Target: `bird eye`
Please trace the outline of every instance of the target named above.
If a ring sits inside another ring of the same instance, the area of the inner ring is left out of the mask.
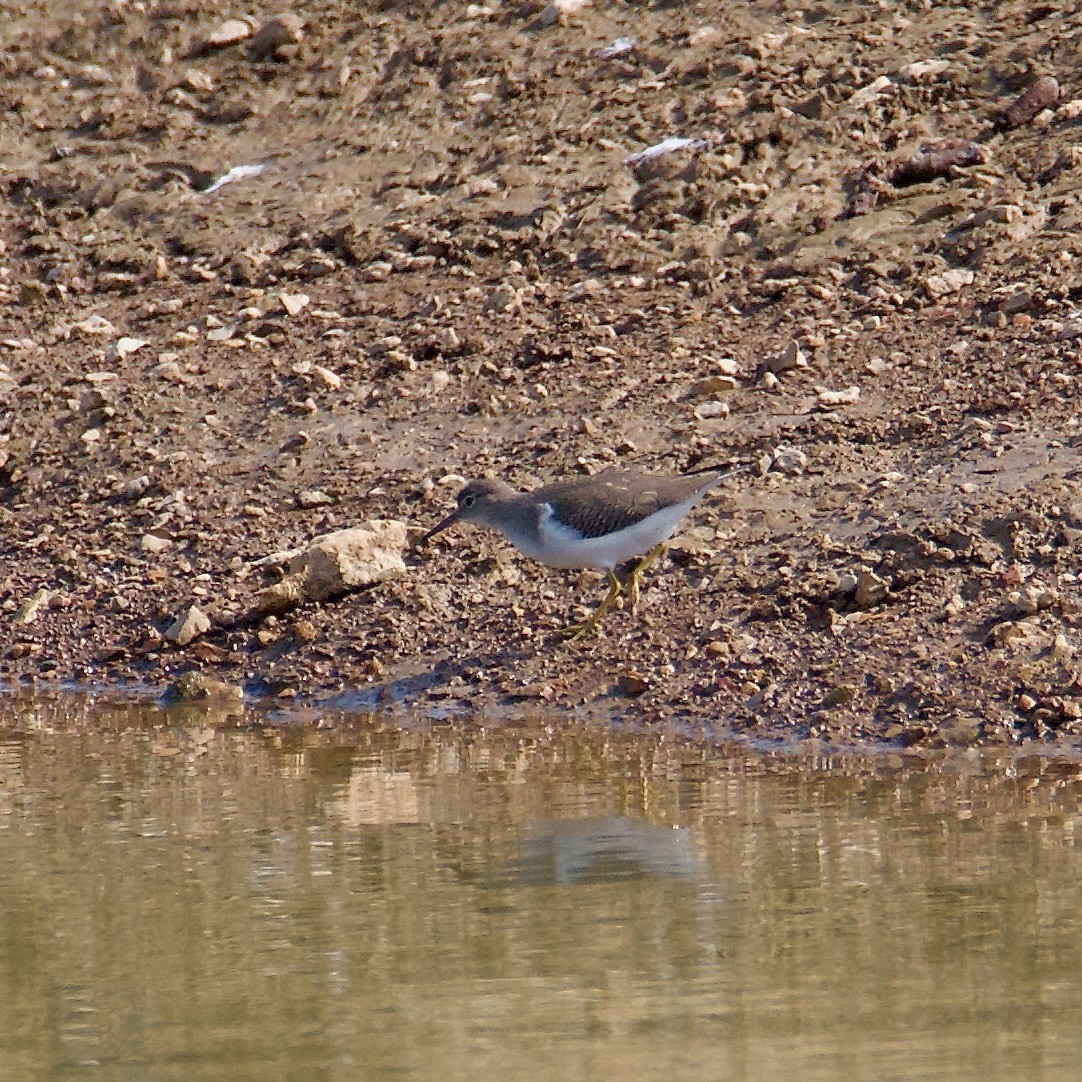
[[[476,501],[476,496],[472,494],[468,494],[462,498],[462,506],[466,508],[472,507]]]

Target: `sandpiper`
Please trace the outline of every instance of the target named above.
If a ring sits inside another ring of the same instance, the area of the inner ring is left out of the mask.
[[[591,617],[564,630],[576,638],[595,629],[621,592],[627,592],[634,607],[638,597],[638,581],[697,502],[733,470],[709,468],[678,476],[660,476],[618,469],[553,483],[522,494],[498,478],[469,481],[458,494],[456,509],[421,539],[420,546],[456,522],[470,522],[499,531],[524,555],[556,568],[591,568],[607,573],[609,591]],[[641,556],[622,582],[615,569]]]

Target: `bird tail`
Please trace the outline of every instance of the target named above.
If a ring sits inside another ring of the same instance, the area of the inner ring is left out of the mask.
[[[682,474],[689,477],[711,473],[719,473],[718,482],[734,475],[747,471],[751,468],[751,464],[746,462],[729,462],[697,467]]]

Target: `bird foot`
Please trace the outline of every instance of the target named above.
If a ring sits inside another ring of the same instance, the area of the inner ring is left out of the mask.
[[[576,641],[594,631],[619,596],[624,590],[624,586],[611,570],[609,576],[610,585],[608,593],[593,613],[585,620],[571,625],[561,630],[560,635],[567,637],[569,641]]]
[[[575,642],[595,631],[600,622],[596,612],[592,616],[585,620],[571,624],[559,630],[556,634],[568,642]]]
[[[613,571],[609,572],[609,591],[593,614],[584,620],[570,625],[559,632],[570,641],[575,641],[595,631],[602,619],[613,606],[621,594],[627,594],[632,613],[637,614],[640,595],[639,581],[643,573],[653,564],[664,549],[664,543],[659,543],[643,556],[622,582]]]

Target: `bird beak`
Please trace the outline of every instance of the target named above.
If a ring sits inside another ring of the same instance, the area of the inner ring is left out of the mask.
[[[459,511],[457,508],[436,526],[428,532],[418,541],[417,546],[419,548],[425,545],[430,539],[455,523],[459,517]]]

